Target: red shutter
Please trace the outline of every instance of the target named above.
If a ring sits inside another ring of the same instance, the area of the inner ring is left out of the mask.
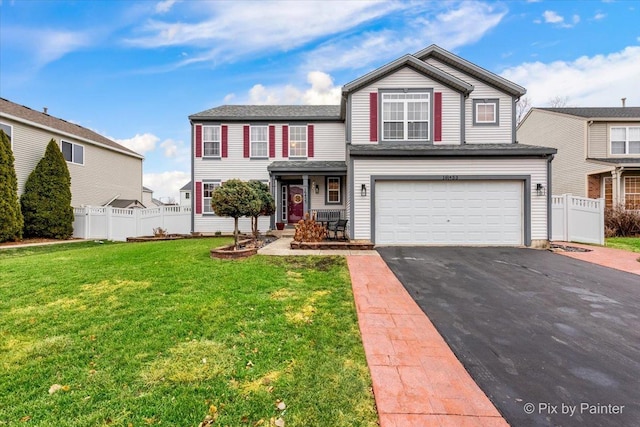
[[[202,182],[195,182],[195,206],[196,214],[202,214]]]
[[[244,125],[244,157],[249,159],[250,155],[250,126],[246,125],[245,127]]]
[[[271,125],[269,127],[269,157],[273,159],[276,155],[275,140],[275,126]]]
[[[221,136],[221,145],[222,143],[221,152],[221,156],[224,158],[228,157],[228,126],[226,125],[222,125],[221,130],[222,135]]]
[[[288,146],[289,142],[288,133],[288,127],[289,126],[285,125],[282,128],[282,157],[284,158],[288,158]]]
[[[201,158],[202,156],[202,125],[195,125],[195,157],[197,158]]]
[[[434,141],[442,141],[442,93],[436,91],[434,102]]]
[[[378,142],[378,93],[373,91],[370,95],[370,142]]]
[[[314,157],[314,125],[308,125],[308,142],[307,153],[310,158]]]

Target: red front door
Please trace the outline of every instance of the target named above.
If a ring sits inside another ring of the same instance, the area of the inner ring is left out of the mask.
[[[289,223],[295,223],[303,218],[304,204],[303,187],[295,185],[290,185],[288,193],[288,206],[287,210]]]

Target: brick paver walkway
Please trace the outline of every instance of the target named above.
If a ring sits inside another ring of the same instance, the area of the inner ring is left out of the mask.
[[[508,426],[495,407],[466,371],[427,317],[413,300],[379,255],[347,257],[363,343],[373,383],[373,389],[381,427],[462,426]]]
[[[638,260],[640,257],[640,253],[598,246],[573,243],[559,242],[553,242],[561,245],[574,246],[590,250],[590,252],[556,252],[563,255],[577,259],[583,260],[592,263],[640,275],[640,263]]]

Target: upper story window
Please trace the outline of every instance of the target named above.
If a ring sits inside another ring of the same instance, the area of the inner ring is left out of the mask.
[[[211,205],[211,199],[212,195],[216,188],[220,187],[220,181],[204,181],[202,184],[203,189],[202,194],[202,201],[203,213],[208,214],[215,214]]]
[[[203,157],[220,157],[221,126],[203,126],[202,128],[203,138],[202,136],[203,146]]]
[[[409,92],[407,93],[382,93],[382,100],[381,104],[382,110],[382,140],[421,140],[425,141],[430,139],[430,110],[431,94],[428,92]]]
[[[69,142],[62,140],[61,143],[61,150],[66,161],[75,164],[84,165],[84,147],[78,144]]]
[[[289,126],[289,157],[307,157],[307,126]]]
[[[611,127],[611,154],[640,154],[640,126],[633,127],[629,126],[626,127],[623,126],[619,127]]]
[[[495,126],[499,125],[499,99],[473,99],[473,126]]]
[[[268,158],[268,126],[251,126],[250,131],[250,157]]]
[[[10,125],[3,123],[0,122],[0,129],[4,131],[4,133],[8,136],[9,140],[11,143],[11,147],[13,150],[13,140],[12,135],[13,131],[13,127]]]

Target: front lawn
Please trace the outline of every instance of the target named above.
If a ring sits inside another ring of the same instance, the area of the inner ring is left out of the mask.
[[[346,261],[339,257],[255,257],[240,261],[210,260],[208,249],[231,242],[225,238],[127,244],[78,243],[42,248],[0,250],[0,425],[64,426],[196,426],[200,424],[218,426],[268,426],[284,420],[287,426],[377,426],[377,418],[357,322]]]
[[[617,249],[621,249],[634,252],[640,252],[640,237],[618,237],[614,238],[606,238],[606,246]]]

